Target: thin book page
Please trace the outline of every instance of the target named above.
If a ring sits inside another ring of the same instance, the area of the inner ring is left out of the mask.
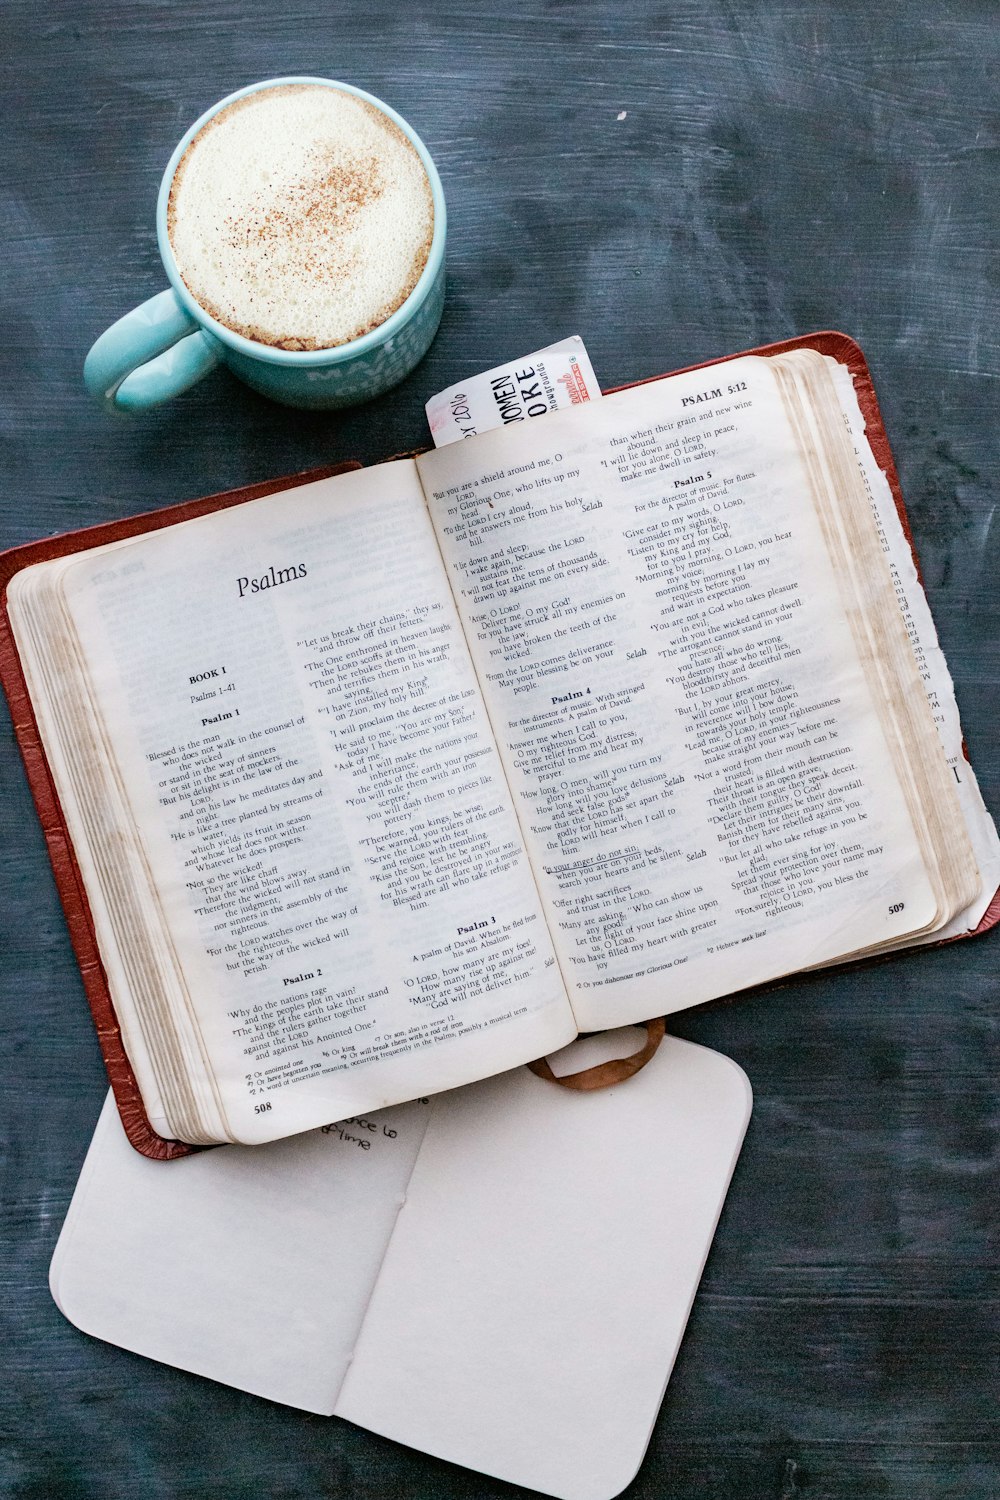
[[[25,570],[13,577],[7,602],[49,767],[57,788],[68,835],[87,895],[88,909],[110,991],[118,997],[117,1020],[153,1128],[165,1136],[182,1135],[192,1143],[228,1137],[225,1117],[210,1119],[205,1100],[197,1101],[198,1078],[190,1063],[201,1047],[196,1028],[187,1025],[184,982],[178,970],[124,788],[91,693],[86,662],[57,584],[70,563],[65,559]]]
[[[237,1139],[260,1140],[483,1076],[565,1043],[575,1031],[413,465],[404,463],[346,475],[167,529],[100,556],[80,557],[62,580],[103,720],[114,728],[113,743],[197,1019]]]
[[[859,476],[827,360],[812,350],[797,350],[772,361],[789,418],[806,458],[813,499],[859,654],[877,688],[874,702],[937,896],[939,911],[926,930],[937,931],[945,917],[968,906],[980,885],[979,875],[962,822],[955,781],[942,755],[940,742],[873,521],[869,500]]]
[[[1000,835],[986,808],[973,769],[966,756],[954,687],[938,638],[928,600],[917,573],[911,546],[903,529],[886,475],[880,469],[865,435],[865,425],[849,370],[835,360],[825,361],[837,389],[846,428],[871,511],[923,687],[954,780],[964,822],[980,874],[980,888],[972,902],[939,931],[916,941],[944,940],[975,930],[1000,884]]]
[[[418,465],[502,753],[581,1029],[615,1024],[691,1004],[918,930],[934,919],[937,904],[830,567],[799,453],[767,359],[746,358],[613,395],[584,410],[557,413],[517,435],[490,434],[420,457]]]

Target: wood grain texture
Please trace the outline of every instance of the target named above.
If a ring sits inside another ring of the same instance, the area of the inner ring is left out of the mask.
[[[993,812],[1000,812],[1000,659],[994,502],[998,465],[1000,32],[989,0],[930,0],[918,7],[737,0],[532,0],[508,9],[435,0],[417,4],[161,0],[8,0],[0,13],[0,77],[7,118],[0,198],[5,234],[0,351],[0,543],[6,545],[352,456],[368,461],[424,442],[423,400],[452,380],[571,332],[582,333],[605,386],[820,327],[841,327],[860,341],[872,367],[976,766]],[[992,1500],[999,1492],[998,1119],[997,939],[989,938],[678,1016],[672,1029],[734,1055],[755,1084],[756,1113],[650,1452],[626,1500]],[[152,224],[158,178],[177,136],[209,103],[248,81],[296,71],[340,77],[391,101],[423,134],[441,169],[450,210],[449,297],[443,328],[424,363],[395,394],[347,414],[299,415],[266,403],[221,372],[165,409],[134,421],[109,419],[85,398],[79,371],[89,342],[115,317],[162,285]],[[104,1091],[102,1068],[7,718],[0,725],[0,1078],[3,1154],[0,1170],[0,1497],[10,1500],[503,1500],[524,1494],[333,1421],[305,1417],[89,1341],[62,1320],[46,1292],[47,1264]]]

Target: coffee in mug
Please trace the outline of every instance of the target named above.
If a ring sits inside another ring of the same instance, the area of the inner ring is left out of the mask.
[[[214,115],[189,144],[175,172],[168,200],[167,231],[179,274],[196,301],[220,323],[248,339],[277,348],[298,351],[332,348],[363,336],[384,323],[412,293],[427,262],[433,233],[433,203],[429,177],[413,144],[386,114],[358,96],[319,84],[287,83],[244,95]]]
[[[83,371],[88,389],[107,406],[125,411],[144,411],[188,389],[221,362],[257,391],[288,405],[317,409],[341,408],[381,394],[408,375],[426,351],[441,321],[445,280],[446,208],[438,172],[420,137],[390,106],[352,85],[306,75],[255,83],[220,101],[197,120],[176,146],[162,178],[157,206],[157,241],[170,287],[123,316],[95,342]]]

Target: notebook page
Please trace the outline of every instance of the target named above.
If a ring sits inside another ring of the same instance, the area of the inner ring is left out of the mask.
[[[522,1070],[438,1097],[335,1413],[426,1452],[566,1500],[603,1500],[618,1493],[637,1471],[660,1405],[750,1115],[750,1085],[735,1063],[709,1050],[667,1037],[649,1065],[625,1084],[599,1093],[573,1094]],[[619,1056],[635,1050],[639,1032],[616,1033]],[[606,1037],[574,1045],[608,1055]]]
[[[53,1296],[66,1317],[85,1332],[126,1349],[269,1399],[324,1415],[331,1413],[425,1128],[429,1105],[416,1102],[291,1139],[255,1147],[225,1146],[170,1163],[149,1161],[129,1146],[109,1094],[57,1247],[50,1279]]]

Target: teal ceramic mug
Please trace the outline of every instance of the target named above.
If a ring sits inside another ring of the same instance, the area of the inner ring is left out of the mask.
[[[164,173],[157,203],[157,243],[170,286],[118,320],[93,345],[84,364],[84,378],[89,392],[112,409],[133,412],[152,408],[186,390],[221,363],[253,389],[279,402],[300,408],[325,409],[354,405],[377,396],[403,379],[424,355],[438,327],[443,310],[446,213],[442,187],[435,165],[419,137],[395,111],[373,96],[347,84],[312,77],[298,76],[263,81],[227,96],[198,119],[179,142]],[[321,84],[352,95],[380,110],[404,133],[419,154],[431,186],[434,220],[432,241],[426,265],[410,295],[382,324],[360,337],[331,348],[291,351],[250,340],[219,322],[196,301],[180,276],[167,232],[168,201],[175,172],[192,139],[216,113],[247,94],[287,84]]]

